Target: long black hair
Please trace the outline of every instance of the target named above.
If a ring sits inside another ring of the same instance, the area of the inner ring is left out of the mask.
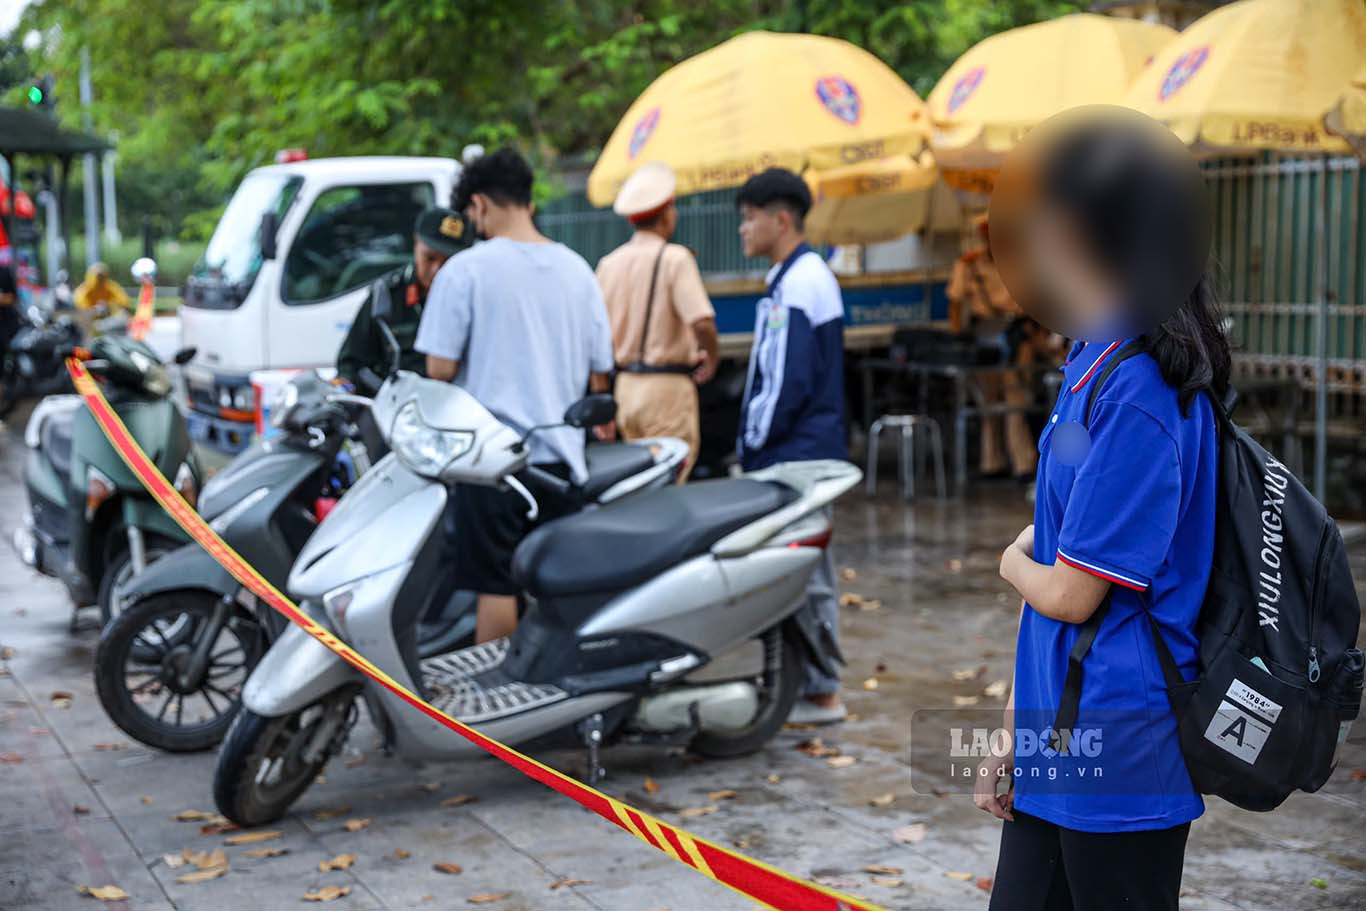
[[[1070,128],[1046,153],[1041,184],[1044,201],[1062,210],[1072,220],[1085,247],[1129,295],[1127,315],[1141,334],[1142,345],[1157,362],[1165,382],[1177,390],[1183,413],[1200,390],[1207,389],[1221,400],[1229,385],[1231,354],[1209,268],[1209,214],[1203,177],[1191,158],[1161,126],[1129,115],[1088,121]]]

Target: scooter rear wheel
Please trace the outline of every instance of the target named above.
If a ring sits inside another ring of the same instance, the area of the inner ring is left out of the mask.
[[[750,754],[760,749],[782,728],[798,697],[803,683],[804,667],[800,650],[790,637],[775,629],[766,635],[778,637],[777,650],[780,665],[773,670],[772,682],[766,686],[761,680],[755,683],[761,687],[759,708],[748,726],[735,731],[703,731],[693,738],[689,746],[694,753],[711,758],[729,758]]]
[[[217,593],[196,589],[160,593],[132,603],[103,630],[95,658],[95,687],[106,713],[124,732],[143,743],[172,753],[210,749],[222,740],[240,704],[240,688],[264,651],[265,635],[253,618],[235,607],[207,644],[207,663],[195,679],[187,679],[196,649],[206,635],[220,597]]]
[[[259,826],[280,818],[311,784],[332,756],[339,752],[357,715],[358,686],[347,686],[336,690],[301,710],[277,717],[262,716],[244,707],[239,710],[220,751],[214,777],[214,797],[219,812],[242,827]],[[335,725],[335,730],[313,754],[308,753],[323,724]]]

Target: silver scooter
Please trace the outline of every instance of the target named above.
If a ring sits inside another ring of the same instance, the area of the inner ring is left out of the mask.
[[[818,625],[803,609],[808,579],[831,536],[823,507],[860,482],[861,474],[852,464],[834,461],[786,463],[740,477],[654,490],[546,523],[531,533],[514,553],[513,572],[530,606],[513,636],[425,658],[417,652],[415,631],[423,595],[441,576],[442,513],[461,484],[500,485],[520,493],[533,516],[540,507],[527,485],[545,481],[528,462],[527,440],[500,422],[464,389],[399,372],[386,381],[373,401],[373,415],[392,452],[362,477],[308,541],[292,569],[288,587],[304,609],[399,682],[457,719],[504,743],[517,744],[555,732],[575,731],[589,750],[589,779],[598,778],[598,746],[616,738],[683,744],[705,756],[731,756],[756,751],[780,729],[798,696],[807,657],[831,669]],[[213,789],[219,811],[239,825],[259,825],[282,815],[342,747],[363,700],[389,748],[409,759],[451,758],[479,752],[476,747],[373,683],[296,626],[274,643],[244,685],[241,709],[220,750]],[[605,423],[616,411],[610,396],[589,396],[569,408],[564,423],[577,428]]]

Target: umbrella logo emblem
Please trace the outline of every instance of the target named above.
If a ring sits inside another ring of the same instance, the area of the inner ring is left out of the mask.
[[[652,135],[656,128],[660,119],[661,111],[660,107],[654,107],[645,113],[637,122],[633,129],[628,149],[628,154],[633,160],[640,152]]]
[[[856,88],[847,80],[838,75],[821,76],[816,82],[815,88],[817,96],[826,109],[846,123],[852,125],[857,124],[861,114],[861,100]]]
[[[1160,101],[1166,101],[1191,79],[1208,59],[1210,48],[1206,45],[1187,52],[1175,60],[1164,77],[1158,95]]]
[[[949,114],[954,114],[965,104],[981,83],[985,73],[985,67],[979,66],[970,70],[955,82],[948,101],[947,110]]]

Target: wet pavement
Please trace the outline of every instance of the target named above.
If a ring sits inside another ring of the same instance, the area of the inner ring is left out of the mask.
[[[210,785],[214,753],[167,755],[132,742],[106,719],[94,693],[90,667],[98,635],[89,609],[76,633],[68,629],[72,609],[61,586],[24,568],[7,542],[23,510],[21,425],[0,437],[0,639],[8,655],[0,681],[0,909],[58,911],[100,907],[77,888],[118,885],[130,898],[106,904],[119,909],[278,909],[299,907],[304,894],[333,885],[350,891],[326,907],[358,909],[461,908],[747,911],[755,904],[702,877],[492,759],[415,766],[381,754],[366,723],[277,829],[281,837],[256,844],[224,845],[231,833],[201,834],[202,821],[174,821],[185,810],[213,811]],[[1031,509],[1015,485],[984,486],[967,499],[902,505],[889,482],[875,501],[856,491],[839,503],[834,543],[849,604],[842,613],[851,721],[833,730],[786,730],[761,753],[739,760],[705,762],[666,747],[616,746],[605,753],[608,794],[788,871],[897,909],[980,909],[986,906],[1000,829],[936,768],[911,756],[913,713],[958,713],[967,724],[999,711],[1012,662],[1017,605],[995,573],[1000,550],[1030,519]],[[1360,725],[1331,783],[1315,795],[1298,794],[1272,814],[1249,814],[1214,800],[1192,830],[1181,903],[1184,909],[1317,909],[1366,907],[1366,725]],[[201,883],[177,881],[191,868],[167,863],[184,849],[227,852],[228,873]],[[553,766],[581,775],[582,755],[567,749],[538,755]],[[1352,549],[1354,576],[1366,589],[1366,545]],[[349,869],[319,872],[321,860],[354,853]],[[435,871],[442,863],[459,864],[458,875]]]

